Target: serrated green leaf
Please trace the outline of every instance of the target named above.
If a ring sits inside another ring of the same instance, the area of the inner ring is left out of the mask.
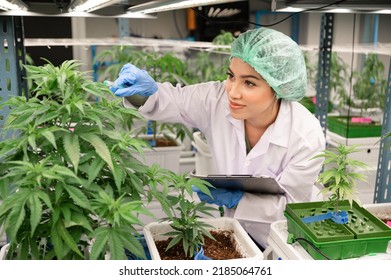
[[[36,139],[35,135],[29,135],[28,138],[29,145],[31,146],[34,151],[36,151],[37,150]]]
[[[65,224],[66,228],[74,226],[80,226],[88,230],[88,231],[93,232],[93,230],[89,221],[85,215],[75,212],[73,212],[70,216],[69,220],[66,219]]]
[[[80,180],[75,173],[74,173],[69,169],[63,166],[55,165],[50,170],[58,174],[62,175],[66,177],[70,177],[74,179],[80,183],[81,185],[81,181]]]
[[[76,187],[64,184],[63,187],[68,193],[72,199],[73,199],[76,204],[84,208],[92,211],[92,209],[88,199],[84,193]]]
[[[97,260],[101,254],[105,254],[108,241],[109,240],[110,232],[109,230],[104,230],[106,231],[102,231],[98,234],[96,234],[96,238],[92,246],[90,258],[93,260]]]
[[[74,241],[72,237],[67,230],[61,220],[59,220],[57,224],[59,232],[60,235],[65,244],[74,252],[78,254],[81,258],[84,258],[83,254],[82,254],[77,246],[76,242]]]
[[[106,162],[111,170],[114,170],[113,164],[110,152],[107,146],[103,140],[98,136],[94,134],[90,133],[91,134],[85,133],[87,134],[82,134],[80,135],[83,139],[91,144],[95,149],[95,150],[100,157]]]
[[[39,198],[38,193],[34,192],[33,191],[28,200],[28,203],[30,211],[30,223],[31,229],[30,236],[33,237],[35,230],[40,222],[42,215],[42,205]]]
[[[136,239],[133,235],[128,233],[128,231],[123,231],[125,232],[121,232],[121,236],[120,236],[125,248],[128,250],[138,258],[142,259],[146,259],[145,251],[144,250],[143,246],[140,242],[140,241]]]
[[[50,197],[42,190],[40,190],[36,192],[37,195],[45,204],[50,210],[53,210],[52,203],[51,205]]]
[[[24,220],[26,213],[25,209],[24,208],[26,201],[27,200],[23,200],[17,202],[12,209],[7,218],[5,227],[7,232],[7,234],[10,240],[15,240],[17,234]]]
[[[126,257],[124,249],[122,245],[121,239],[118,235],[116,231],[112,231],[109,237],[109,247],[110,259],[113,260],[121,260],[126,259]]]
[[[104,165],[104,161],[102,159],[97,157],[92,161],[91,165],[88,169],[87,171],[88,179],[88,183],[90,184],[97,178],[101,171]]]
[[[73,133],[69,133],[65,135],[63,139],[64,139],[63,144],[64,142],[64,148],[66,152],[74,167],[74,172],[77,174],[80,157],[80,147],[79,140],[77,135]]]
[[[57,226],[53,226],[55,227],[52,227],[50,235],[51,235],[51,242],[53,245],[54,251],[56,256],[58,260],[62,260],[64,257],[65,256],[64,251],[64,247],[63,242],[60,235],[59,230]]]

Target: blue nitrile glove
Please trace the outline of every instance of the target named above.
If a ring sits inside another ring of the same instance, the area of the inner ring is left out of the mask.
[[[212,204],[215,204],[219,206],[225,206],[228,208],[232,208],[236,206],[238,204],[244,193],[243,191],[239,190],[230,190],[222,188],[210,189],[209,189],[213,198],[201,192],[198,188],[194,187],[193,188],[193,189],[198,195],[201,201]]]
[[[142,70],[131,64],[127,62],[122,68],[119,74],[118,79],[114,81],[114,86],[111,86],[110,89],[116,96],[120,97],[131,96],[137,94],[143,96],[150,96],[157,91],[157,87],[156,83],[152,77],[144,70]]]

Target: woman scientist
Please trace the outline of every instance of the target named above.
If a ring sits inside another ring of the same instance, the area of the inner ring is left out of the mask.
[[[283,212],[287,203],[313,200],[318,192],[314,185],[323,163],[322,159],[310,159],[325,149],[325,139],[319,121],[304,107],[298,101],[305,95],[307,86],[306,67],[301,49],[296,43],[283,33],[267,28],[259,28],[242,33],[233,43],[231,49],[230,64],[227,70],[227,80],[223,82],[209,82],[187,86],[174,86],[169,83],[156,83],[146,72],[130,64],[124,65],[115,84],[122,88],[111,88],[116,96],[123,97],[125,106],[140,105],[139,110],[147,119],[184,124],[188,126],[198,128],[206,137],[219,174],[249,174],[255,176],[267,176],[275,178],[286,193],[282,195],[260,194],[216,189],[212,191],[213,199],[199,193],[200,200],[226,207],[225,215],[233,217],[239,221],[248,233],[259,245],[266,248],[271,223],[284,218]],[[133,95],[145,96],[144,104],[135,104]]]

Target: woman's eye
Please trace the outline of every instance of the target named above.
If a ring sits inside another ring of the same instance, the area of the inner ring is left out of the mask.
[[[225,73],[227,74],[228,78],[231,78],[229,79],[233,78],[233,74],[229,72]]]
[[[245,81],[245,84],[248,86],[255,86],[255,84],[249,81]]]

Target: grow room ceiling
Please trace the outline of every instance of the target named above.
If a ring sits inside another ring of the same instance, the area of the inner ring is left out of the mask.
[[[77,16],[68,13],[76,7],[86,2],[97,1],[103,2],[96,8],[80,13],[79,16],[97,15],[102,16],[109,16],[128,15],[133,14],[134,17],[151,17],[151,15],[145,14],[142,10],[149,8],[153,8],[152,13],[156,7],[160,8],[164,5],[170,5],[167,9],[177,9],[186,8],[189,6],[179,7],[174,7],[173,5],[189,3],[194,7],[205,5],[243,1],[243,0],[197,0],[189,0],[185,1],[177,0],[163,0],[159,1],[141,0],[0,0],[0,15],[14,15],[33,16],[52,15],[61,16]],[[284,9],[296,9],[296,11],[326,7],[320,11],[330,11],[330,9],[349,9],[353,12],[364,12],[391,11],[391,0],[294,0],[250,0],[250,6],[253,10],[261,6],[264,11],[265,8],[271,11],[278,11]],[[17,9],[10,8],[10,4]],[[203,4],[199,2],[204,1]],[[129,13],[133,10],[135,12]]]

